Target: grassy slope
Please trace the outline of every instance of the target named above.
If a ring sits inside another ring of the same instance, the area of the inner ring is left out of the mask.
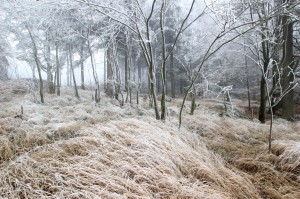
[[[299,155],[295,149],[296,143],[278,141],[273,149],[274,155],[265,154],[268,127],[245,119],[234,119],[218,117],[218,113],[205,107],[198,108],[195,116],[185,115],[185,127],[179,131],[176,126],[178,109],[178,103],[174,102],[170,104],[168,121],[164,123],[155,120],[152,111],[147,108],[135,107],[127,105],[121,108],[113,101],[104,98],[99,106],[90,102],[91,95],[89,91],[81,91],[82,98],[80,102],[72,98],[72,91],[66,91],[61,95],[65,97],[46,96],[47,101],[45,105],[32,104],[30,95],[20,96],[13,100],[0,103],[0,197],[21,198],[59,197],[76,198],[237,198],[263,198],[267,196],[271,198],[300,198],[299,191]],[[275,138],[279,140],[299,140],[299,123],[292,124],[282,121],[277,121]],[[24,108],[24,114],[22,119],[13,117],[18,114],[21,104]],[[285,157],[294,157],[289,160]]]
[[[215,109],[210,105],[208,109],[207,106],[202,107],[194,117],[186,115],[186,125],[188,129],[201,135],[202,139],[206,144],[209,149],[221,155],[230,165],[243,171],[251,176],[251,180],[263,198],[300,198],[300,152],[299,148],[300,134],[300,122],[291,123],[280,119],[275,120],[273,138],[272,154],[267,154],[267,148],[269,129],[269,124],[261,124],[255,121],[245,119],[235,118],[219,117],[216,112],[214,115],[210,110]]]

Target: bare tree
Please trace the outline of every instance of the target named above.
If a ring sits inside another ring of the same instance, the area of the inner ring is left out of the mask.
[[[141,48],[145,58],[148,66],[148,70],[150,99],[153,103],[153,107],[155,112],[156,119],[160,119],[165,120],[166,116],[166,107],[165,103],[166,95],[166,77],[165,73],[166,69],[166,62],[170,57],[175,48],[180,37],[185,30],[203,14],[202,13],[189,23],[188,22],[195,4],[195,0],[192,0],[191,4],[186,15],[179,24],[176,33],[174,41],[170,46],[172,47],[166,53],[166,44],[164,40],[165,35],[164,31],[165,25],[164,19],[165,11],[167,5],[167,1],[162,1],[152,0],[149,7],[150,7],[148,14],[145,14],[145,12],[139,1],[128,2],[126,3],[131,3],[132,8],[129,9],[128,13],[124,12],[104,3],[103,4],[91,2],[85,2],[81,0],[77,1],[85,3],[100,13],[108,17],[112,20],[126,27],[133,33],[137,36],[139,40],[139,44]],[[162,52],[161,56],[162,61],[161,68],[162,91],[161,110],[161,114],[159,114],[159,109],[157,99],[156,81],[155,74],[156,62],[154,54],[155,47],[154,46],[154,39],[159,39],[153,37],[151,26],[151,21],[155,15],[158,15],[160,19],[161,40],[158,41],[162,46]],[[168,2],[169,4],[172,2]]]
[[[33,48],[33,52],[34,60],[35,60],[38,71],[39,79],[39,83],[40,93],[39,91],[40,95],[41,103],[44,103],[43,85],[43,81],[41,73],[41,69],[42,65],[40,60],[38,56],[38,52],[37,48],[36,43],[33,36],[31,31],[28,25],[26,25],[27,30],[31,39]]]

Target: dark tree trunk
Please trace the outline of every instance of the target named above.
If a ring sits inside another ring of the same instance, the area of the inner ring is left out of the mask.
[[[160,21],[162,40],[162,61],[161,72],[162,90],[161,107],[161,120],[165,120],[166,118],[166,84],[167,86],[166,77],[166,56],[166,49],[165,36],[164,25],[165,27],[164,10],[164,3],[163,1],[162,5],[160,17]]]
[[[261,78],[260,89],[260,103],[259,116],[259,120],[261,123],[265,123],[266,117],[266,96],[267,98],[266,91],[266,83],[264,77]]]
[[[157,93],[161,93],[161,87],[160,78],[160,74],[158,70],[156,72],[156,83]]]
[[[270,61],[269,42],[268,38],[267,40],[268,33],[266,29],[267,26],[268,28],[268,23],[267,21],[263,24],[261,24],[261,34],[262,44],[261,42],[262,47],[263,61],[262,75],[260,89],[261,99],[260,97],[260,102],[259,119],[261,123],[265,123],[266,119],[266,106],[268,93],[267,92],[267,86],[268,86],[266,81],[268,68]],[[262,10],[264,16],[265,14],[265,8],[263,3],[263,7]],[[259,16],[260,18],[262,17],[260,16]]]
[[[41,103],[44,103],[43,87],[43,82],[41,73],[41,69],[38,62],[40,62],[36,60],[38,72],[39,77],[39,81],[40,83],[39,82],[40,93]]]
[[[284,26],[283,29],[283,36],[284,40],[283,47],[283,71],[282,82],[283,90],[287,90],[291,88],[290,82],[293,82],[293,75],[290,73],[293,68],[293,23],[291,18],[287,15],[286,15],[284,16],[283,17],[283,22]],[[290,90],[282,99],[282,118],[292,121],[294,118],[294,94],[293,90]]]

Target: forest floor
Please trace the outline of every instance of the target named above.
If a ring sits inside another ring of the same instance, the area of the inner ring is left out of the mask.
[[[134,101],[121,107],[117,101],[103,97],[98,105],[92,102],[92,91],[80,91],[80,100],[73,97],[73,91],[67,88],[62,90],[61,97],[45,94],[45,104],[33,103],[35,96],[27,88],[25,83],[11,82],[0,82],[0,198],[213,198],[259,198],[278,199],[283,198],[300,199],[300,122],[290,122],[277,118],[274,122],[272,151],[268,154],[268,145],[269,123],[262,124],[245,112],[245,102],[234,100],[234,105],[238,116],[229,117],[224,114],[222,102],[215,100],[197,100],[198,106],[193,116],[188,114],[189,106],[185,107],[182,128],[178,130],[178,117],[180,98],[168,102],[168,119],[164,122],[155,120],[153,112],[145,98],[141,98],[140,105],[136,105]],[[23,106],[23,114],[20,113]]]

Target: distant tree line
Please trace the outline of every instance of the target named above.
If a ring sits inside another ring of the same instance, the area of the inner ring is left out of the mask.
[[[160,0],[124,0],[114,1],[78,0],[74,1],[66,0],[59,1],[51,0],[44,1],[22,0],[2,1],[0,24],[2,30],[0,40],[0,79],[9,79],[8,71],[9,59],[25,60],[31,68],[33,79],[39,79],[40,102],[44,104],[42,72],[47,74],[48,93],[60,95],[62,69],[67,68],[67,84],[74,87],[75,97],[80,98],[79,88],[86,89],[85,75],[87,62],[92,66],[94,93],[93,98],[98,104],[101,100],[100,93],[105,92],[107,96],[117,99],[121,105],[140,101],[140,93],[147,94],[157,119],[165,120],[167,116],[167,95],[171,98],[183,98],[179,119],[180,126],[186,99],[191,100],[190,115],[195,111],[197,97],[215,96],[229,88],[235,96],[248,99],[249,110],[253,99],[260,101],[259,120],[265,124],[268,107],[272,110],[282,109],[282,117],[288,120],[294,120],[294,106],[296,102],[295,91],[299,79],[299,44],[300,34],[299,29],[300,3],[295,0],[251,0],[247,1],[235,0],[210,1],[192,0],[182,1]],[[100,49],[104,52],[104,78],[97,75],[95,56]],[[74,68],[80,68],[81,78],[77,80],[74,73]],[[100,85],[100,79],[104,79],[104,85]]]

